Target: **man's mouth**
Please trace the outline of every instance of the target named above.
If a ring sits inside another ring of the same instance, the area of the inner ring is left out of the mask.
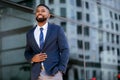
[[[42,15],[38,15],[37,18],[43,18],[43,16]]]

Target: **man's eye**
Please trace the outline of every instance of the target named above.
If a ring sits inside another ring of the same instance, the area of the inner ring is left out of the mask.
[[[45,10],[41,10],[41,12],[45,12]]]
[[[39,13],[40,12],[45,12],[45,10],[41,10],[43,11],[35,11]]]
[[[35,12],[39,12],[41,11],[37,11]]]

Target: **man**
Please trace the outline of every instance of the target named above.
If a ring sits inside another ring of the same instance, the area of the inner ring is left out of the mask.
[[[50,16],[50,10],[47,6],[43,4],[39,4],[36,9],[35,15],[36,17],[37,25],[27,33],[27,42],[25,52],[25,57],[30,63],[31,61],[32,66],[31,73],[31,80],[62,80],[62,74],[64,74],[66,70],[67,65],[69,57],[69,50],[67,41],[63,30],[60,26],[48,23],[48,20]]]

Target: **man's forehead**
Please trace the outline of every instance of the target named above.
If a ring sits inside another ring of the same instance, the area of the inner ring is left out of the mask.
[[[49,7],[44,4],[40,4],[36,7],[38,8],[41,7],[44,8],[42,7],[46,8],[50,13],[50,11]]]
[[[49,14],[49,11],[46,7],[42,6],[38,6],[40,7],[37,7],[36,11],[43,10],[47,11]]]
[[[43,6],[39,6],[38,8],[37,6],[37,9],[42,8],[40,9],[45,9],[49,10],[47,8]]]

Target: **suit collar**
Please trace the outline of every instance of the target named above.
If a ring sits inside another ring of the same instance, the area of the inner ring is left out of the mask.
[[[52,30],[52,26],[49,22],[48,24],[48,27],[46,36],[45,41],[43,48],[42,52],[43,51],[44,53],[45,51],[46,46],[51,34]],[[32,29],[31,34],[31,38],[30,38],[33,46],[35,47],[37,51],[41,52],[42,51],[41,50],[38,45],[34,37],[34,31],[37,26],[37,25]]]
[[[44,28],[42,29],[47,30],[48,28],[48,22],[47,22],[42,26],[37,25],[36,29],[37,28],[39,31],[41,27],[42,28]]]

